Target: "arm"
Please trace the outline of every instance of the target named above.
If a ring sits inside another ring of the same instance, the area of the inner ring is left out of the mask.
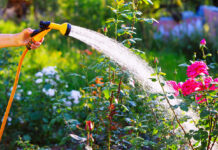
[[[31,36],[30,36],[33,31],[32,29],[28,28],[29,29],[25,29],[21,32],[16,34],[0,34],[0,48],[9,47],[16,47],[23,46],[27,45],[30,40],[31,40]],[[41,44],[43,40],[42,38],[42,41],[38,42],[35,43],[31,45],[31,49],[35,49],[39,47]]]

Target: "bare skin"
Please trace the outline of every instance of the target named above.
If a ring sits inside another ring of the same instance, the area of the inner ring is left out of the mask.
[[[11,47],[16,47],[23,46],[27,45],[30,40],[31,40],[31,36],[30,36],[33,31],[31,28],[26,28],[28,29],[24,29],[22,32],[15,34],[0,34],[0,48]],[[39,42],[35,42],[35,43],[31,45],[31,49],[35,49],[39,47],[43,41],[43,39]]]

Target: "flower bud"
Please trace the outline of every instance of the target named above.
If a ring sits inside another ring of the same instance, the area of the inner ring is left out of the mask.
[[[204,39],[203,38],[200,42],[201,47],[202,46],[205,46],[206,44],[206,40]]]
[[[86,123],[85,130],[90,131],[92,131],[94,128],[94,122],[93,122],[89,120],[90,121],[86,121]]]
[[[104,30],[104,32],[107,33],[108,31],[107,27],[105,25]]]

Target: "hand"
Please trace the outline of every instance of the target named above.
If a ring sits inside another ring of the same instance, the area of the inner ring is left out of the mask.
[[[18,38],[19,44],[20,46],[24,46],[28,44],[31,39],[31,33],[34,31],[30,28],[26,28],[28,29],[24,29],[21,33],[18,33]],[[41,44],[43,42],[44,38],[41,40],[41,41],[33,43],[30,48],[33,49],[34,49],[38,48]]]

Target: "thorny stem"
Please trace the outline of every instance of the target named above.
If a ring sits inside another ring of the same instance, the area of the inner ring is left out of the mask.
[[[174,115],[177,122],[182,130],[185,136],[187,134],[185,130],[181,124],[180,121],[177,116],[173,108],[173,107],[170,102],[167,96],[165,95],[167,95],[165,90],[161,84],[160,78],[158,74],[157,73],[157,78],[160,85],[164,94],[164,96],[167,102],[170,107],[170,108],[172,111]],[[190,140],[188,138],[189,146],[190,146],[192,150],[194,150],[194,149]],[[156,71],[157,69],[157,64],[156,66]]]

